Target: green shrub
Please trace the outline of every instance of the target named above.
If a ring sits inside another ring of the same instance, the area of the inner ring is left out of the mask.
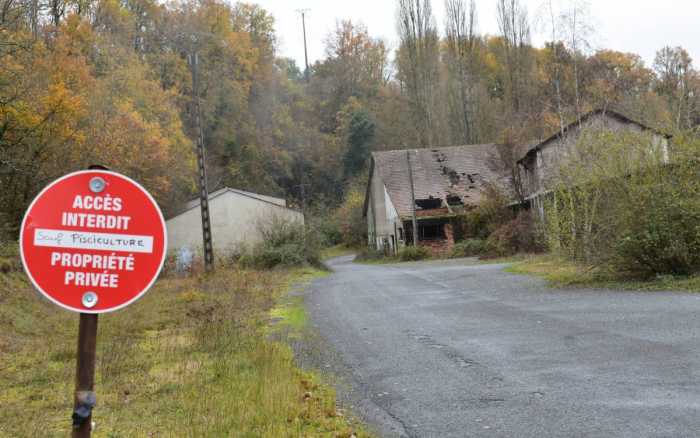
[[[239,261],[242,265],[265,269],[269,269],[277,267],[314,266],[322,266],[321,260],[320,247],[316,233],[307,231],[301,223],[283,220],[279,218],[272,218],[269,223],[261,224],[259,228],[262,237],[262,241],[247,253],[241,256]]]
[[[266,245],[262,245],[254,250],[250,256],[245,256],[241,259],[243,264],[248,264],[258,268],[269,269],[277,267],[289,267],[311,265],[320,265],[320,260],[306,253],[306,249],[304,245],[299,243],[288,243],[277,247]]]
[[[398,251],[398,256],[399,260],[404,262],[409,261],[417,261],[424,260],[430,258],[431,254],[427,248],[420,246],[407,246]]]
[[[700,167],[694,162],[667,168],[662,172],[652,171],[654,175],[649,175],[649,181],[644,184],[635,184],[630,188],[634,203],[631,199],[624,203],[626,211],[620,213],[616,236],[611,247],[611,263],[619,270],[639,273],[645,276],[651,276],[668,274],[677,275],[690,275],[700,271],[700,181],[696,181],[700,172]]]
[[[325,217],[312,223],[312,228],[316,230],[319,234],[321,246],[328,247],[338,245],[344,242],[343,235],[338,221],[333,217]]]
[[[456,243],[452,251],[451,255],[453,258],[470,257],[478,256],[484,254],[486,251],[486,241],[483,239],[472,238]]]

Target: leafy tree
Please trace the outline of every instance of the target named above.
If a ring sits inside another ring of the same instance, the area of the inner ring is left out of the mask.
[[[344,169],[344,174],[346,178],[352,178],[365,169],[370,151],[370,147],[374,138],[375,132],[375,123],[371,118],[368,112],[364,110],[360,110],[353,114],[348,127],[348,149],[343,159]]]
[[[168,214],[196,193],[193,141],[195,137],[191,61],[196,57],[210,190],[227,185],[288,198],[291,204],[322,212],[344,203],[349,183],[360,177],[372,150],[473,143],[502,143],[493,149],[502,169],[512,169],[523,143],[552,134],[590,108],[615,106],[651,125],[678,131],[694,128],[700,123],[700,77],[685,49],[663,48],[651,69],[636,55],[604,50],[589,54],[585,0],[566,0],[558,10],[550,3],[551,40],[539,49],[529,42],[530,18],[521,0],[497,0],[499,35],[479,35],[474,0],[445,0],[446,22],[436,23],[429,0],[396,0],[399,44],[393,54],[385,42],[371,35],[365,25],[341,20],[325,40],[325,57],[314,64],[308,83],[292,60],[279,57],[274,17],[259,5],[211,0],[158,1],[152,0],[0,0],[0,187],[0,234],[13,239],[24,209],[37,191],[55,177],[97,162],[137,177],[153,192]],[[437,30],[439,24],[446,30],[442,39]]]

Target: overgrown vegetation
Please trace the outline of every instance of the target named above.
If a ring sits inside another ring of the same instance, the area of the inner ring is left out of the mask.
[[[486,254],[486,242],[484,239],[474,238],[470,238],[456,243],[453,249],[451,256],[455,258],[480,256]]]
[[[367,436],[363,429],[337,409],[334,392],[315,375],[296,368],[292,353],[285,343],[269,341],[268,325],[270,310],[291,282],[317,275],[318,270],[265,272],[261,271],[219,269],[213,276],[161,279],[151,292],[125,310],[100,317],[96,382],[98,402],[95,412],[98,436],[254,436],[267,437],[294,436]],[[37,297],[21,273],[0,274],[0,399],[4,420],[0,422],[0,436],[22,436],[63,437],[69,435],[75,367],[75,341],[78,319],[75,314],[63,311]],[[278,313],[274,315],[292,324],[304,324],[296,315]]]
[[[488,238],[485,245],[486,255],[493,257],[502,257],[509,256],[521,253],[538,253],[544,251],[543,238],[539,224],[534,220],[531,212],[527,211],[521,211],[512,219],[498,227]]]
[[[261,241],[239,259],[241,265],[263,269],[270,269],[280,267],[302,267],[306,266],[321,267],[321,246],[318,234],[316,230],[309,229],[300,222],[286,220],[276,217],[272,217],[267,221],[257,225],[260,232]]]
[[[566,161],[558,165],[558,172],[554,177],[553,192],[545,207],[546,231],[549,247],[555,254],[578,262],[625,275],[651,279],[658,275],[692,275],[700,270],[700,185],[698,159],[700,155],[700,141],[695,137],[675,137],[669,151],[653,142],[651,136],[646,134],[601,132],[593,131],[583,136]]]
[[[427,259],[431,257],[431,253],[427,248],[420,246],[414,246],[410,245],[400,249],[397,256],[399,261],[405,262],[410,261],[419,261]]]
[[[535,253],[542,252],[544,248],[541,230],[529,211],[516,212],[509,205],[508,198],[493,186],[487,186],[483,192],[482,201],[474,208],[465,213],[458,223],[460,229],[457,234],[463,237],[462,241],[457,242],[452,252],[452,257],[470,257],[474,256],[491,257],[504,257],[522,253]]]

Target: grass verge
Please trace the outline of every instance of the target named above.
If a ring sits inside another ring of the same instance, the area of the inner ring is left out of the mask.
[[[96,385],[98,404],[95,410],[96,437],[196,436],[239,436],[262,437],[304,436],[366,436],[361,427],[338,413],[333,389],[322,384],[317,375],[297,369],[291,349],[284,343],[271,340],[269,334],[270,312],[283,297],[290,284],[324,274],[314,270],[260,271],[221,269],[211,276],[161,279],[154,288],[139,301],[123,311],[100,316],[98,342]],[[29,286],[23,274],[11,273],[0,276],[0,401],[4,419],[0,424],[0,436],[15,437],[32,436],[69,436],[78,317],[40,299]],[[295,309],[282,316],[295,324],[304,324],[305,316]]]
[[[341,244],[326,248],[322,250],[321,255],[322,260],[326,260],[337,257],[353,255],[359,253],[361,249],[349,247]]]
[[[643,280],[621,277],[613,273],[604,271],[596,267],[584,266],[550,255],[541,255],[537,256],[525,256],[524,258],[511,260],[512,265],[505,269],[509,273],[534,275],[544,278],[551,287],[603,288],[610,289],[647,291],[679,291],[700,292],[700,276],[681,277],[675,276],[659,276],[653,279]]]

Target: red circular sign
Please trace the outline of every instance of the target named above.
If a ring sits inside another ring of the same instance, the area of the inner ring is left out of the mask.
[[[49,184],[33,201],[25,214],[20,233],[20,249],[23,265],[30,279],[38,290],[57,305],[69,310],[84,313],[105,313],[125,307],[139,298],[152,286],[161,270],[166,256],[166,226],[161,212],[155,201],[145,189],[130,178],[114,172],[99,170],[88,170],[71,173]]]

